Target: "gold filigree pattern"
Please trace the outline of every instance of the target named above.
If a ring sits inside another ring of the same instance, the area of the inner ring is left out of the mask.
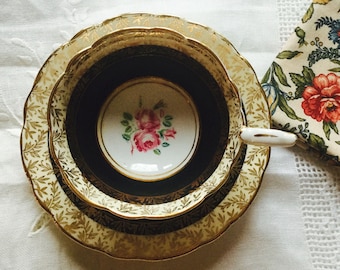
[[[32,90],[25,104],[25,120],[21,138],[22,159],[27,174],[31,182],[34,193],[39,202],[51,215],[62,230],[69,236],[78,242],[86,246],[100,251],[117,258],[133,259],[156,260],[166,259],[185,254],[217,238],[238,218],[244,213],[256,194],[269,158],[269,147],[249,146],[246,155],[241,173],[231,190],[222,202],[209,214],[194,224],[174,232],[156,235],[135,235],[119,232],[108,228],[89,218],[74,205],[57,182],[49,156],[47,114],[48,99],[55,84],[64,71],[70,59],[78,52],[94,43],[97,39],[123,26],[140,26],[144,25],[170,28],[181,33],[185,36],[198,40],[210,48],[220,59],[226,67],[231,78],[239,89],[245,108],[248,126],[270,128],[270,117],[265,97],[257,80],[254,72],[246,60],[242,58],[227,40],[210,29],[199,25],[188,22],[176,17],[141,14],[127,14],[120,17],[108,20],[99,25],[85,29],[78,34],[68,43],[56,50],[43,66],[36,79]],[[37,129],[33,126],[38,124]]]
[[[215,192],[214,196],[210,196],[201,204],[185,214],[173,218],[158,220],[134,219],[123,219],[109,213],[109,212],[95,208],[81,200],[75,195],[63,181],[63,180],[57,168],[56,173],[57,178],[63,189],[69,198],[79,209],[81,211],[96,222],[108,228],[129,234],[140,235],[152,235],[168,233],[184,228],[196,222],[209,213],[223,200],[230,190],[235,182],[242,168],[242,166],[246,153],[247,145],[243,145],[238,159],[225,184]]]

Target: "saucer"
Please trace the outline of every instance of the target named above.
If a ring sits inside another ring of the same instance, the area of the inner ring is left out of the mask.
[[[117,258],[132,259],[155,260],[167,259],[188,253],[203,245],[216,239],[235,221],[245,212],[254,198],[260,186],[261,180],[269,159],[269,147],[248,145],[243,165],[240,173],[227,196],[207,215],[193,224],[173,232],[156,235],[135,235],[123,233],[106,227],[89,218],[73,204],[60,185],[54,173],[49,151],[48,136],[47,105],[53,88],[57,81],[64,72],[70,59],[81,50],[89,46],[102,36],[124,26],[164,26],[179,32],[188,37],[199,40],[213,51],[225,65],[231,78],[239,90],[246,114],[247,126],[270,128],[270,114],[265,96],[257,80],[255,73],[247,61],[239,55],[230,42],[210,29],[172,16],[161,16],[145,14],[127,14],[104,22],[99,25],[83,30],[68,43],[56,50],[43,65],[36,79],[32,90],[26,102],[24,116],[25,120],[21,138],[22,158],[26,173],[30,180],[35,196],[44,209],[48,211],[65,234],[85,246],[100,251]],[[199,39],[204,36],[204,40]]]
[[[80,199],[77,195],[73,193],[69,186],[64,181],[64,179],[61,174],[52,157],[51,158],[53,169],[58,181],[65,193],[75,206],[83,213],[97,223],[118,232],[135,235],[156,235],[174,232],[189,226],[195,223],[210,213],[217,206],[218,206],[230,191],[238,177],[241,171],[247,149],[247,145],[243,143],[240,154],[228,176],[228,178],[222,186],[212,195],[207,198],[199,205],[182,215],[175,216],[165,219],[130,219],[122,218],[107,211],[94,207]]]

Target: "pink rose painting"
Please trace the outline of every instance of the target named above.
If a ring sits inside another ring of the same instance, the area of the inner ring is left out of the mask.
[[[161,147],[166,147],[170,146],[169,139],[175,139],[176,131],[172,126],[173,117],[170,115],[165,113],[164,109],[166,105],[162,99],[154,105],[152,109],[144,108],[140,99],[139,109],[133,114],[126,112],[123,113],[123,120],[120,122],[125,129],[122,135],[123,139],[131,143],[131,154],[133,154],[135,149],[140,152],[144,152],[153,151],[156,155],[161,155]]]
[[[141,109],[136,113],[135,118],[137,123],[137,127],[141,130],[150,130],[150,131],[159,129],[160,127],[160,119],[154,110],[148,109]]]
[[[141,152],[146,152],[149,150],[156,149],[160,144],[161,143],[159,134],[156,131],[140,130],[134,134],[133,141],[134,145],[140,153]]]

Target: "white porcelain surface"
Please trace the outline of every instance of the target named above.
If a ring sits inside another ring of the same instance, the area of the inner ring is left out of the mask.
[[[115,89],[102,108],[98,122],[98,138],[101,149],[105,157],[114,168],[131,179],[142,181],[158,181],[176,174],[189,162],[195,151],[199,136],[199,117],[194,103],[189,95],[177,85],[164,79],[153,77],[145,77],[131,80]]]
[[[255,145],[266,145],[270,146],[289,147],[294,146],[298,138],[295,134],[278,130],[272,129],[256,128],[246,127],[241,128],[240,136],[244,143]]]

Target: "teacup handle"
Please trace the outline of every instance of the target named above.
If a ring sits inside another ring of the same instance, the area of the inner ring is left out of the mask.
[[[240,134],[241,139],[247,144],[253,145],[268,146],[272,146],[289,147],[295,145],[297,138],[295,134],[279,130],[273,129],[260,128],[242,127]]]

